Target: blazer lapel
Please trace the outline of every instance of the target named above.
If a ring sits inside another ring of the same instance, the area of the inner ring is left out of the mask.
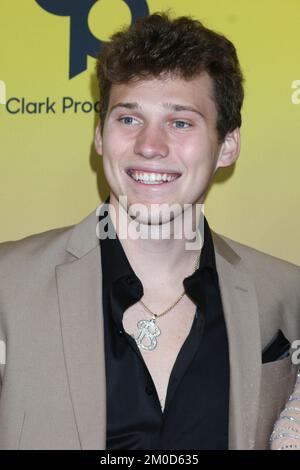
[[[73,228],[66,250],[71,262],[56,266],[56,274],[62,334],[66,367],[71,399],[74,410],[79,440],[81,449],[105,449],[106,443],[106,395],[105,362],[102,307],[102,277],[99,241],[96,235],[97,218],[94,210],[89,216]]]
[[[261,346],[259,316],[256,294],[253,283],[249,277],[238,254],[227,244],[224,239],[212,231],[215,249],[220,288],[229,343],[230,367],[230,392],[229,415],[229,449],[253,449],[255,442],[255,433],[258,416],[261,369]]]

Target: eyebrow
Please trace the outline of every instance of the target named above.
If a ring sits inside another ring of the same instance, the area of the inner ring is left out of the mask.
[[[111,107],[110,112],[110,113],[115,109],[121,107],[119,108],[136,109],[140,109],[140,106],[135,102],[119,102]]]
[[[205,117],[204,116],[201,112],[194,108],[190,106],[178,104],[168,103],[163,103],[163,107],[172,111],[188,111],[193,112],[201,116],[201,117]],[[141,106],[136,102],[119,102],[112,106],[110,110],[110,114],[114,109],[119,108],[124,108],[132,110],[141,109]]]
[[[173,111],[188,111],[193,112],[201,116],[202,117],[204,117],[202,113],[196,109],[190,106],[177,104],[169,103],[165,103],[164,102],[163,107],[169,109]]]

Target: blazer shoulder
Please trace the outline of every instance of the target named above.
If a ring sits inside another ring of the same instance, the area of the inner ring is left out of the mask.
[[[213,236],[215,241],[219,244],[226,244],[244,260],[249,261],[256,261],[260,260],[261,263],[266,263],[266,265],[271,266],[281,267],[284,269],[290,269],[295,272],[300,272],[300,266],[288,261],[267,253],[255,248],[232,239],[222,234],[217,233],[213,231]]]
[[[19,267],[24,263],[30,265],[33,260],[38,259],[42,262],[44,257],[56,253],[62,253],[74,226],[74,225],[67,226],[51,229],[46,231],[30,235],[18,240],[1,242],[0,245],[0,272],[10,270],[11,267],[19,265]]]
[[[287,286],[293,286],[297,285],[299,291],[300,281],[300,266],[272,255],[266,253],[260,250],[247,245],[215,232],[213,232],[213,237],[216,248],[221,253],[230,250],[238,257],[252,277],[260,280],[262,283],[269,282],[282,287]]]

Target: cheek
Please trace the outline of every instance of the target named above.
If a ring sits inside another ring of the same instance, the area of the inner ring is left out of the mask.
[[[128,163],[128,157],[129,153],[127,147],[124,146],[124,142],[120,143],[117,139],[106,139],[103,148],[103,154],[102,158],[103,162],[103,168],[107,181],[112,187],[121,182],[123,175],[125,165]]]
[[[123,159],[130,154],[130,150],[132,147],[132,139],[126,138],[119,133],[121,132],[115,132],[111,133],[104,134],[103,145],[103,156],[110,160],[114,164],[119,161]]]
[[[182,151],[181,156],[187,168],[191,170],[195,175],[199,173],[209,174],[214,167],[214,154],[209,144],[206,140],[200,141],[199,138],[196,142],[192,142],[186,143],[186,145],[182,147]]]

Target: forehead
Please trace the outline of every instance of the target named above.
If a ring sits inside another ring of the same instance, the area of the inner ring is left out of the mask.
[[[146,107],[153,108],[162,107],[166,102],[179,104],[193,107],[204,113],[216,115],[216,109],[213,94],[213,83],[211,78],[206,72],[189,80],[179,77],[151,78],[135,80],[124,84],[113,84],[110,92],[109,109],[121,102],[128,102],[137,103],[141,108]]]

